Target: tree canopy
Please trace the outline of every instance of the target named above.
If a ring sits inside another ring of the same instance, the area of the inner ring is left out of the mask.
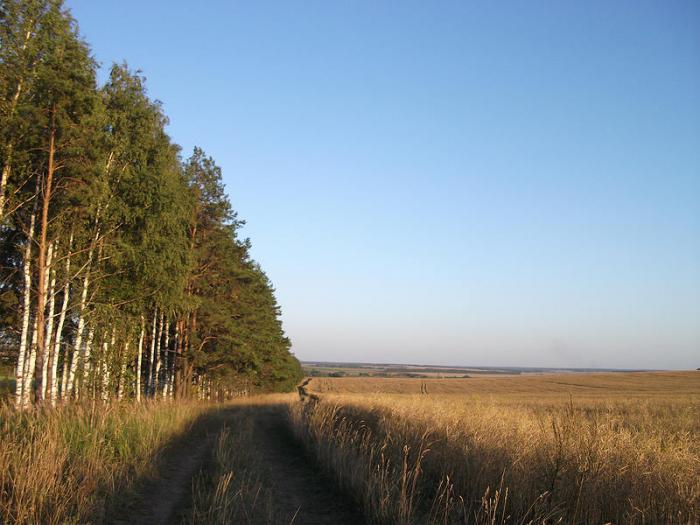
[[[104,85],[96,83],[97,65],[62,0],[6,0],[0,6],[0,164],[2,171],[0,194],[0,344],[10,348],[17,376],[16,404],[95,397],[222,397],[255,391],[290,390],[301,378],[301,367],[290,351],[291,343],[284,333],[272,283],[250,255],[250,240],[240,238],[241,222],[225,193],[220,166],[198,146],[185,161],[166,131],[167,119],[159,103],[149,98],[141,72],[131,70],[126,63],[114,64]]]

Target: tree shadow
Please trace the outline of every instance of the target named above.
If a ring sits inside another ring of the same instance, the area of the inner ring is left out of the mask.
[[[230,405],[211,407],[199,416],[182,432],[174,436],[155,451],[150,460],[152,465],[147,474],[132,479],[128,476],[117,483],[105,499],[105,505],[97,522],[117,525],[132,524],[156,525],[162,523],[180,523],[178,518],[190,504],[193,478],[211,457],[216,436],[226,423],[235,419],[246,409],[242,406]]]

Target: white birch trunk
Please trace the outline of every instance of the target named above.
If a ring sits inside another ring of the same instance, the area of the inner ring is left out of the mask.
[[[30,347],[30,352],[25,364],[24,375],[24,383],[22,395],[22,406],[26,407],[30,404],[31,398],[31,383],[34,376],[37,348],[38,316],[35,315],[33,324],[32,337]]]
[[[22,405],[24,382],[24,372],[28,335],[31,304],[31,250],[33,241],[35,222],[35,214],[32,214],[26,247],[23,259],[23,273],[24,281],[22,326],[20,344],[16,372],[16,379],[15,402],[18,407]]]
[[[11,168],[12,148],[11,143],[6,149],[6,162],[2,169],[2,173],[0,181],[0,220],[2,220],[4,214],[7,186],[7,181],[8,183]]]
[[[69,240],[68,251],[65,266],[65,278],[66,280],[63,291],[63,300],[55,337],[53,352],[53,359],[51,365],[51,382],[50,401],[53,407],[56,405],[58,391],[57,372],[59,358],[62,340],[62,333],[69,302],[70,294],[70,276],[71,252],[73,237],[72,231]],[[67,354],[64,356],[63,375],[63,380],[61,386],[62,392],[65,388],[65,383],[67,375],[67,367],[68,363]]]
[[[159,384],[159,374],[161,366],[162,339],[164,314],[162,313],[158,320],[158,332],[156,344],[155,363],[154,375],[152,389],[152,395],[155,399],[157,396],[157,392]]]
[[[56,270],[52,268],[54,253],[56,249],[55,242],[49,245],[47,259],[46,273],[50,280],[48,290],[48,315],[46,325],[46,336],[45,346],[47,353],[43,361],[42,368],[42,399],[46,399],[46,392],[49,369],[49,365],[52,358],[52,338],[54,321],[55,305],[55,298]]]
[[[157,307],[154,312],[150,350],[150,355],[148,377],[147,388],[147,392],[150,397],[152,391],[153,377],[155,355],[156,341],[157,311]]]
[[[123,399],[126,372],[127,368],[127,361],[130,341],[126,340],[124,347],[124,353],[121,357],[121,364],[119,380],[118,385],[118,392],[117,396],[119,401]]]
[[[141,394],[142,382],[141,378],[142,360],[143,345],[145,334],[145,320],[143,316],[141,316],[141,329],[139,339],[137,355],[137,363],[136,370],[135,387],[136,401],[140,402],[141,398]]]
[[[103,344],[103,356],[102,363],[103,361],[102,373],[102,398],[103,402],[107,402],[109,400],[111,376],[111,369],[110,365],[112,360],[110,354],[115,344],[115,333],[116,329],[113,325],[111,336],[109,343],[105,342]]]
[[[98,206],[95,217],[95,233],[90,245],[87,258],[79,311],[79,320],[75,343],[72,354],[71,363],[69,371],[67,384],[61,396],[65,399],[76,389],[75,380],[78,364],[81,354],[81,346],[85,324],[85,320],[87,297],[90,279],[90,274],[94,253],[95,247],[99,239],[100,229],[100,218],[101,208]]]
[[[168,347],[170,343],[170,321],[167,319],[165,319],[164,332],[165,330],[165,340],[163,350],[163,387],[161,393],[164,400],[168,390]],[[160,361],[157,362],[160,364]]]
[[[83,388],[88,390],[89,382],[89,378],[92,366],[91,357],[91,352],[94,339],[95,330],[94,326],[90,326],[86,342],[82,356],[83,364]],[[77,382],[74,385],[77,399],[79,392],[79,386]]]
[[[69,372],[67,385],[64,389],[62,398],[66,399],[74,391],[75,379],[82,348],[81,348],[85,323],[85,313],[89,283],[89,272],[83,279],[83,283],[80,303],[78,324],[75,342],[73,349]]]

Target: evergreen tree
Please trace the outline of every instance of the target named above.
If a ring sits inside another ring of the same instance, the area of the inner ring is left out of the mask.
[[[91,398],[158,397],[228,395],[245,391],[290,389],[301,376],[300,364],[290,353],[290,343],[283,332],[273,288],[262,270],[249,256],[250,242],[237,237],[241,224],[224,191],[220,167],[198,147],[184,165],[179,158],[179,149],[166,134],[167,120],[159,104],[147,97],[144,78],[124,65],[113,65],[106,84],[98,88],[95,79],[96,66],[87,44],[80,39],[76,24],[60,0],[7,0],[0,5],[0,161],[3,167],[0,200],[0,339],[16,345],[17,405],[26,406],[33,395],[35,402]]]

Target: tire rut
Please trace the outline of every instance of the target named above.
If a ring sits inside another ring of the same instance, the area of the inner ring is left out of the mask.
[[[319,468],[293,436],[287,421],[286,406],[262,406],[248,412],[253,419],[256,448],[255,452],[264,470],[270,474],[269,487],[277,516],[287,516],[287,521],[278,525],[365,525],[367,521],[356,504],[337,489],[336,483]],[[168,447],[159,464],[157,475],[138,484],[140,496],[106,522],[115,525],[154,525],[181,524],[191,500],[193,480],[211,457],[217,435],[225,426],[236,424],[235,410],[228,411],[224,408],[204,417],[186,436],[180,436],[178,442]]]
[[[272,489],[275,505],[283,516],[290,516],[290,523],[297,525],[364,525],[366,521],[356,504],[337,489],[334,481],[326,476],[307,455],[306,452],[293,436],[286,421],[286,415],[280,411],[261,411],[256,420],[260,457],[265,467],[274,474],[274,483]]]

